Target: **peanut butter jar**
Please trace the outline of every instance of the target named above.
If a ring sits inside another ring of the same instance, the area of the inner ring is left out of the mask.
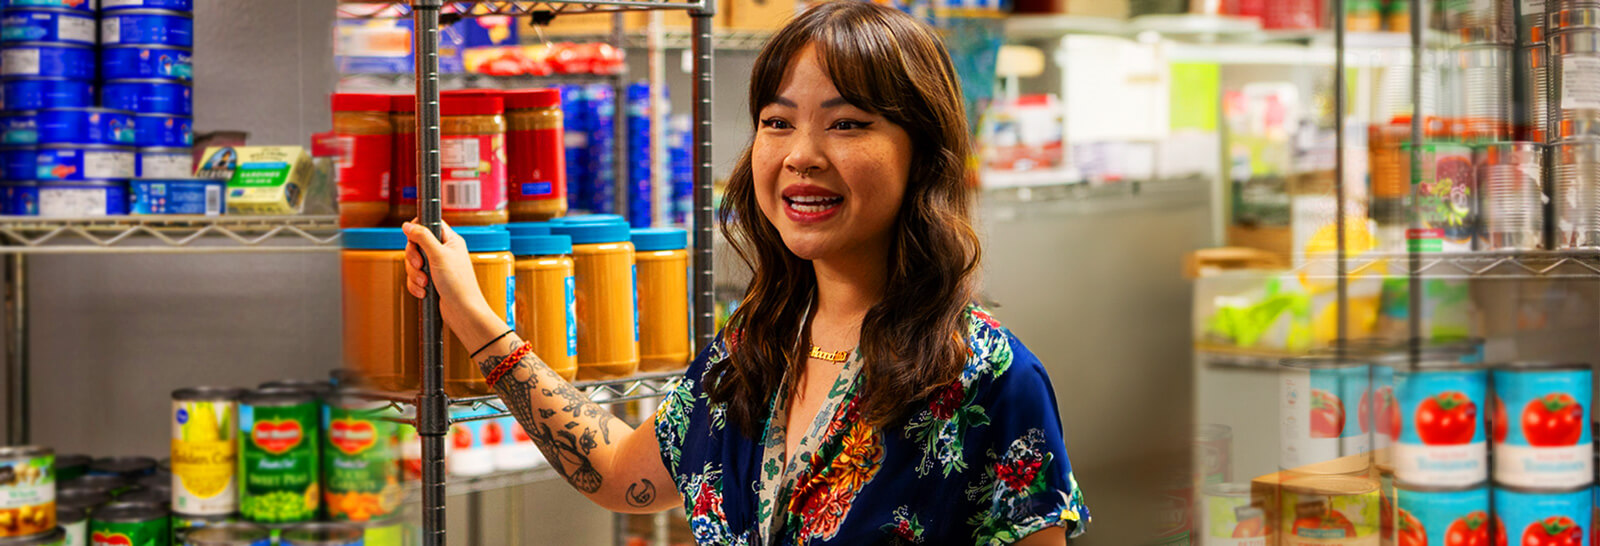
[[[640,371],[648,372],[684,369],[692,355],[690,324],[689,285],[690,254],[687,248],[687,231],[674,228],[644,228],[631,230],[631,241],[634,245],[637,277]]]
[[[550,224],[552,234],[571,237],[575,276],[575,299],[577,326],[577,380],[592,380],[624,377],[637,372],[639,363],[634,251],[627,223],[619,217],[598,215],[563,219]]]
[[[376,388],[389,391],[405,391],[418,389],[420,368],[418,358],[420,347],[419,300],[407,293],[404,250],[408,240],[399,228],[353,228],[342,231],[341,273],[344,365]]]
[[[503,95],[506,110],[507,130],[507,171],[510,220],[514,222],[544,221],[562,216],[567,212],[565,152],[563,118],[559,91],[555,89],[506,91]]]
[[[510,251],[510,235],[501,227],[461,227],[454,230],[464,239],[478,284],[490,307],[511,329],[515,328],[514,292],[515,288],[514,257]],[[477,364],[471,360],[470,353],[479,347],[465,347],[446,326],[443,333],[446,340],[444,351],[444,391],[452,397],[493,395],[492,389],[487,385]]]
[[[390,96],[386,95],[340,93],[332,96],[333,127],[334,139],[340,150],[337,173],[340,222],[342,227],[376,227],[383,223],[390,214],[389,195],[393,165],[394,137],[394,123]]]
[[[570,237],[555,235],[512,235],[511,240],[512,252],[515,256],[516,296],[517,301],[515,319],[518,336],[532,345],[534,353],[557,374],[571,382],[577,375],[577,345],[574,266]]]

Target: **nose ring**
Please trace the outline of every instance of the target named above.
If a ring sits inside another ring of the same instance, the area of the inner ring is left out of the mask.
[[[801,179],[806,179],[810,177],[812,171],[816,167],[808,167],[801,169],[797,169],[797,173]]]

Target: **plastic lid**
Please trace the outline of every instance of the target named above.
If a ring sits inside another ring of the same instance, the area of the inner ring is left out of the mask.
[[[544,235],[551,235],[551,229],[550,224],[543,222],[520,222],[518,223],[509,223],[504,225],[505,229],[514,237],[519,236]]]
[[[506,109],[525,109],[558,107],[561,103],[560,92],[556,89],[546,88],[544,89],[533,89],[510,91],[503,93]]]
[[[569,236],[573,245],[612,243],[625,242],[630,241],[630,234],[629,225],[623,220],[597,220],[596,221],[552,223],[552,234]]]
[[[388,112],[392,110],[392,100],[390,95],[370,94],[336,93],[332,95],[332,110],[336,112],[350,112],[354,111],[375,112]]]
[[[550,221],[551,225],[566,223],[564,224],[583,223],[608,222],[627,222],[626,218],[620,215],[612,214],[588,214],[558,218]]]
[[[505,229],[497,227],[479,227],[475,226],[454,228],[455,232],[463,238],[469,251],[474,253],[483,252],[502,252],[510,250],[510,235]]]
[[[637,251],[651,251],[678,250],[687,248],[687,230],[675,228],[641,228],[631,230],[631,240]]]
[[[446,94],[441,97],[441,116],[460,116],[499,115],[504,113],[504,103],[501,97],[482,94]]]
[[[513,235],[510,240],[513,254],[517,256],[539,256],[562,255],[571,253],[571,238],[564,235],[529,235],[521,236]]]
[[[404,94],[390,96],[390,108],[392,112],[407,113],[416,113],[416,100],[414,95]]]
[[[342,237],[343,248],[353,250],[404,250],[407,243],[406,237],[400,228],[347,228],[342,231]]]

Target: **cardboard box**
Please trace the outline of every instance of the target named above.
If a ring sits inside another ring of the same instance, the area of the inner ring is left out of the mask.
[[[236,147],[213,147],[206,150],[196,172],[198,178],[226,180],[226,201],[228,214],[261,215],[285,215],[300,214],[312,169],[311,157],[304,148],[292,146],[269,147],[240,146]]]
[[[727,13],[729,28],[739,30],[777,30],[789,22],[797,12],[798,6],[796,0],[733,0],[719,4],[719,9]]]

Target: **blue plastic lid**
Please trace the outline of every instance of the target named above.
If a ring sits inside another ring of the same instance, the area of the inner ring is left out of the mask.
[[[612,214],[590,214],[584,215],[565,217],[554,219],[549,223],[553,226],[557,224],[593,223],[600,222],[627,222],[626,218],[620,215]]]
[[[463,238],[469,252],[475,253],[484,252],[502,252],[510,250],[510,235],[504,228],[491,226],[454,227],[455,232]]]
[[[504,225],[505,229],[514,237],[520,236],[543,235],[550,235],[550,224],[542,222],[522,222],[520,223],[509,223]]]
[[[631,230],[631,240],[637,251],[643,252],[650,251],[678,250],[687,248],[687,233],[685,229],[671,228],[641,228]]]
[[[552,234],[570,236],[572,245],[613,243],[626,242],[630,241],[630,232],[628,223],[620,219],[615,220],[604,220],[577,222],[569,222],[551,223]]]
[[[347,228],[342,230],[342,240],[343,248],[353,250],[404,250],[408,241],[401,228]]]
[[[540,256],[563,255],[571,253],[571,238],[564,235],[513,235],[510,239],[512,253],[517,256]]]

